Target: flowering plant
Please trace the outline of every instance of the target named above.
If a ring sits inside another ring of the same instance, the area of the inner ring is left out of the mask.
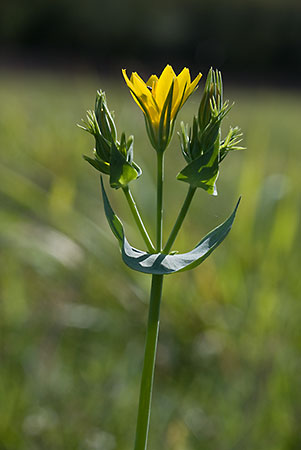
[[[221,123],[230,110],[229,102],[223,100],[223,86],[221,72],[210,68],[197,114],[193,119],[191,126],[181,123],[179,135],[181,149],[187,164],[177,176],[178,180],[188,183],[188,192],[173,228],[165,245],[162,244],[163,211],[164,153],[171,139],[179,110],[192,93],[197,89],[201,73],[191,82],[189,70],[185,67],[177,77],[171,66],[167,65],[160,76],[152,75],[146,83],[135,71],[129,79],[124,69],[123,75],[133,97],[145,116],[146,128],[149,139],[157,154],[157,197],[156,220],[156,244],[151,241],[129,187],[130,182],[139,178],[142,172],[138,165],[133,161],[133,137],[126,138],[124,133],[118,138],[113,116],[108,108],[104,92],[98,90],[94,112],[89,110],[83,128],[95,137],[94,158],[83,156],[87,161],[101,173],[109,175],[111,187],[123,190],[136,223],[147,248],[146,252],[131,246],[126,237],[122,223],[111,207],[101,175],[101,185],[105,214],[112,231],[119,243],[123,260],[133,270],[152,275],[152,279],[143,370],[141,384],[136,434],[135,450],[146,450],[147,445],[154,371],[159,327],[160,307],[164,275],[188,270],[194,268],[204,261],[226,237],[230,230],[234,221],[239,202],[228,219],[207,234],[193,250],[182,254],[171,251],[172,247],[185,218],[194,195],[197,188],[201,188],[210,194],[217,195],[216,183],[219,173],[219,165],[231,151],[241,149],[240,144],[242,136],[240,129],[231,127],[226,137],[221,139]]]

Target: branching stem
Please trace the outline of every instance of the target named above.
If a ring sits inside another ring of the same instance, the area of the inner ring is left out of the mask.
[[[146,245],[149,252],[151,253],[155,253],[155,248],[148,234],[138,209],[136,203],[128,186],[127,186],[123,188],[123,191],[127,200],[135,221],[137,225],[143,239]]]
[[[196,188],[194,187],[189,186],[189,190],[188,191],[184,202],[178,216],[174,226],[172,230],[164,248],[163,249],[163,253],[169,254],[167,253],[169,253],[176,238],[185,218],[196,190]]]

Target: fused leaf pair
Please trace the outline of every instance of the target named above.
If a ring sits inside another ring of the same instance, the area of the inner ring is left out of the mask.
[[[120,141],[117,140],[117,133],[112,114],[109,110],[107,105],[105,93],[98,90],[95,105],[95,111],[87,111],[87,119],[82,128],[94,136],[95,140],[94,159],[84,155],[84,159],[100,172],[110,176],[110,186],[116,189],[126,187],[129,182],[139,177],[142,172],[139,166],[133,160],[133,147],[134,139],[131,135],[127,140],[124,133],[122,133]]]
[[[195,268],[205,260],[219,245],[225,238],[231,229],[240,200],[238,202],[233,212],[228,219],[205,236],[194,249],[189,252],[181,254],[148,253],[137,249],[130,245],[125,236],[124,229],[122,223],[113,210],[109,202],[104,186],[102,178],[101,179],[101,184],[105,213],[111,229],[118,241],[120,246],[123,260],[131,269],[144,273],[151,274],[158,274],[165,275],[189,270]]]

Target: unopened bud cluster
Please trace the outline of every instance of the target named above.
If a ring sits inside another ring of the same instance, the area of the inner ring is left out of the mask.
[[[238,145],[241,140],[242,135],[239,128],[231,128],[227,136],[223,141],[221,138],[221,124],[223,119],[227,115],[231,108],[228,101],[223,101],[223,86],[221,72],[211,69],[208,74],[203,94],[198,111],[198,115],[194,117],[192,126],[181,124],[181,130],[179,133],[180,143],[182,152],[188,164],[178,175],[178,179],[189,183],[194,187],[200,187],[215,195],[217,194],[215,183],[218,176],[219,164],[224,158],[230,150],[235,150],[242,149]]]
[[[88,111],[86,120],[81,128],[93,135],[95,139],[94,159],[84,155],[84,159],[100,172],[110,176],[110,183],[111,187],[116,188],[125,187],[131,181],[137,178],[141,175],[141,170],[138,165],[133,162],[133,151],[134,137],[130,136],[127,140],[123,132],[119,142],[117,138],[117,132],[112,112],[110,112],[107,105],[105,93],[99,90],[97,93],[94,111]]]

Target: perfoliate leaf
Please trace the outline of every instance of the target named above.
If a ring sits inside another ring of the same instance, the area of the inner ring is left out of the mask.
[[[110,204],[104,188],[103,182],[101,177],[101,184],[105,213],[109,224],[120,245],[123,261],[132,269],[143,273],[152,274],[158,274],[165,275],[192,269],[202,263],[218,246],[225,238],[231,229],[236,213],[240,199],[230,217],[224,222],[204,237],[192,251],[182,254],[168,254],[158,253],[152,254],[136,249],[130,245],[125,236],[123,226],[120,220],[115,214]]]
[[[218,160],[217,156],[212,162],[209,153],[200,156],[187,165],[177,176],[177,179],[189,183],[193,187],[198,187],[202,188],[212,195],[217,195],[216,186],[216,182],[218,175]]]
[[[124,155],[119,152],[114,143],[113,142],[111,149],[110,174],[110,183],[111,187],[116,189],[127,186],[130,182],[138,177],[138,173],[136,169],[126,161]]]

